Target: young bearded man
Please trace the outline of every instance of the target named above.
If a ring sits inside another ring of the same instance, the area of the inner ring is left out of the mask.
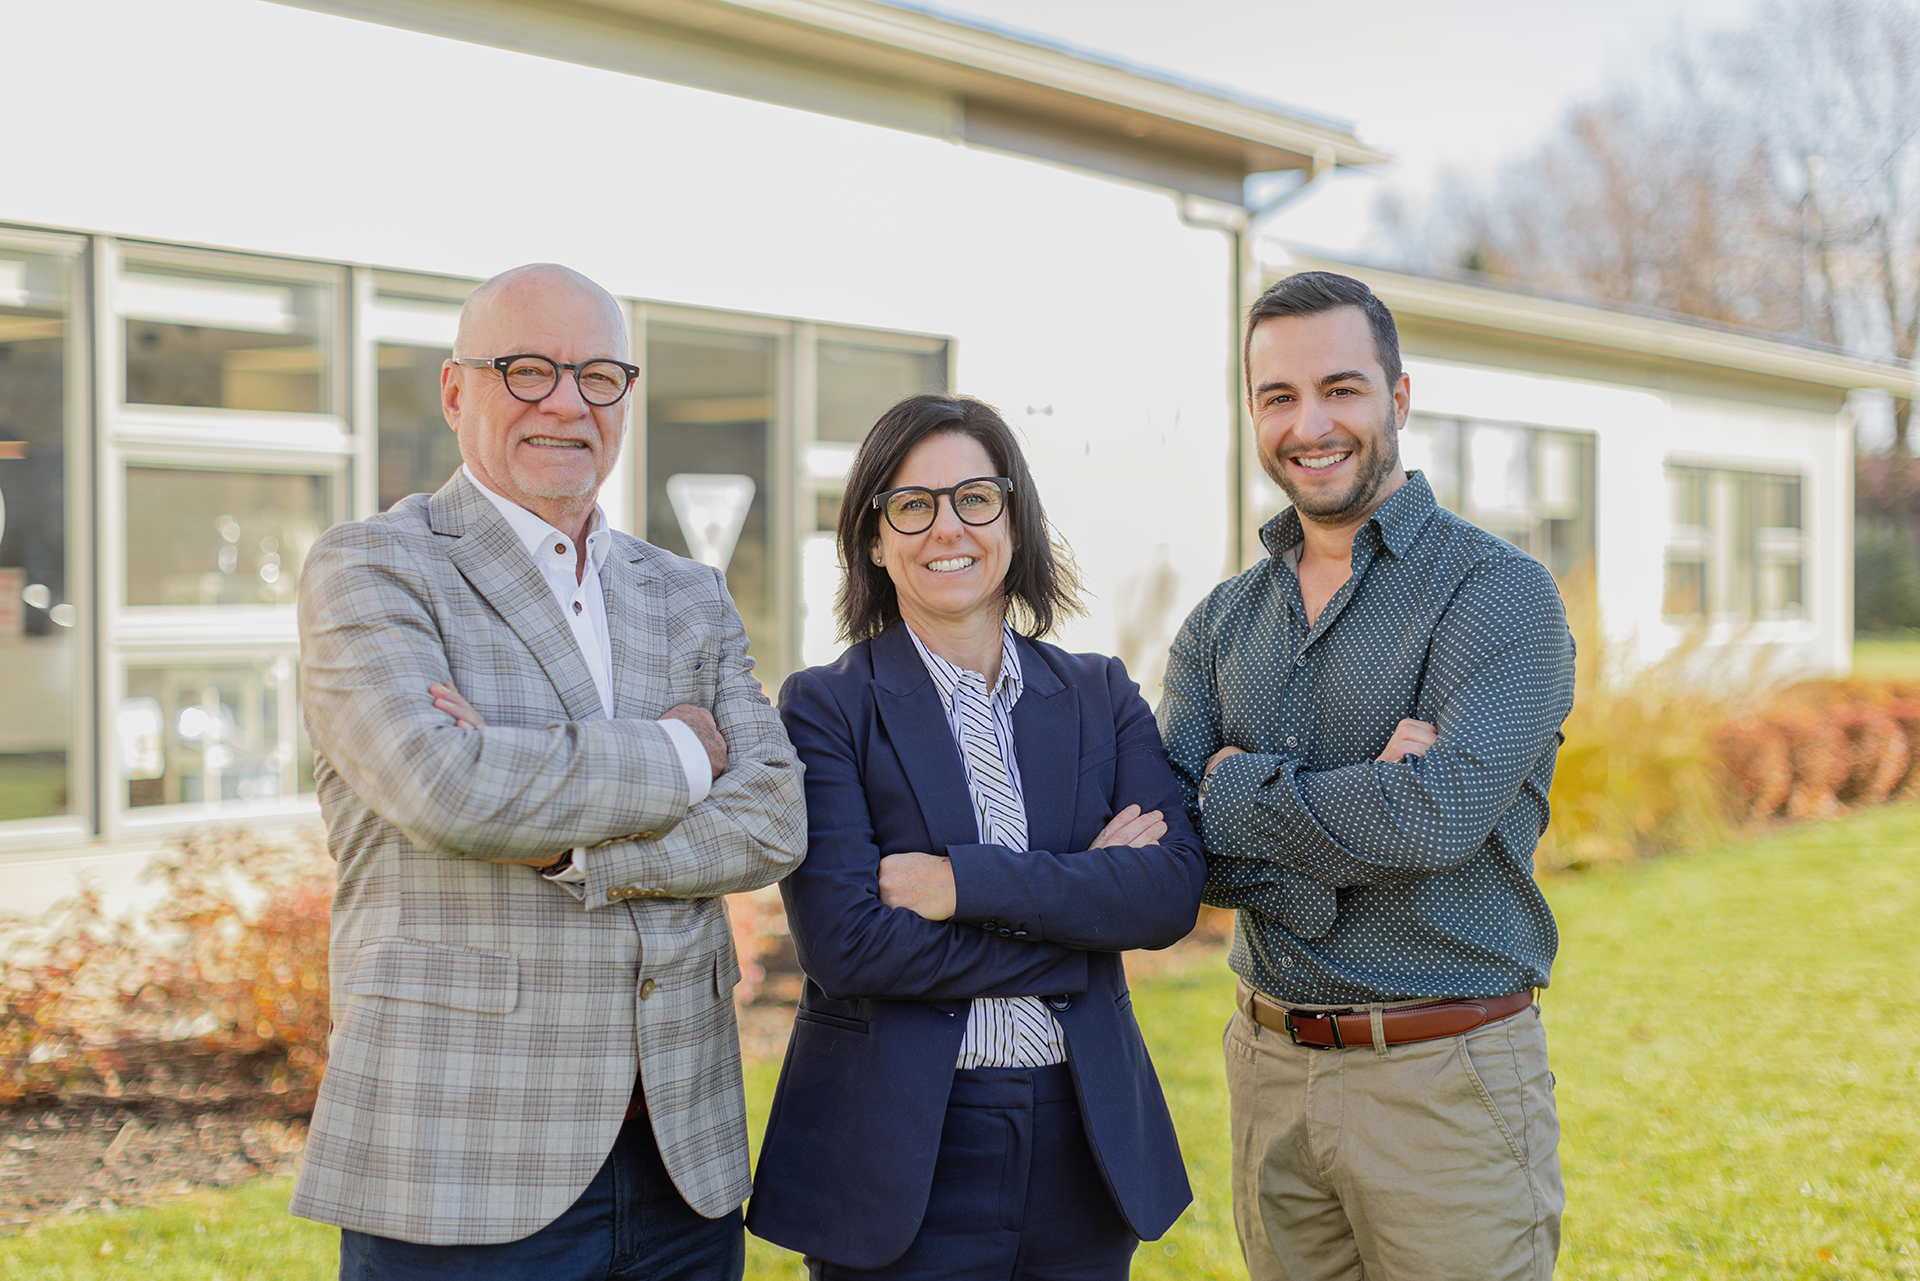
[[[1231,964],[1241,982],[1225,1045],[1231,1104],[1236,1227],[1255,1281],[1548,1278],[1556,1262],[1563,1196],[1551,1075],[1534,990],[1548,983],[1558,931],[1531,874],[1563,723],[1573,701],[1574,653],[1557,587],[1539,561],[1437,506],[1424,476],[1402,470],[1397,443],[1411,403],[1392,315],[1359,280],[1312,271],[1276,283],[1251,307],[1243,356],[1260,462],[1293,502],[1261,530],[1269,558],[1214,590],[1186,621],[1171,652],[1159,720],[1170,757],[1194,808],[1209,860],[1206,902],[1238,910]]]

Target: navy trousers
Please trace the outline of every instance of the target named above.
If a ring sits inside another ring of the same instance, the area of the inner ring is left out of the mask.
[[[412,1243],[342,1229],[340,1281],[740,1281],[744,1272],[744,1233],[739,1209],[717,1219],[705,1219],[686,1204],[672,1184],[661,1159],[646,1116],[627,1120],[601,1170],[574,1204],[546,1227],[520,1240],[496,1244],[437,1246]]]
[[[967,1069],[956,1071],[943,1128],[929,1203],[920,1230],[904,1255],[884,1268],[857,1271],[810,1257],[806,1259],[812,1281],[865,1281],[1125,1281],[1138,1241],[1120,1214],[1095,1163],[1080,1117],[1070,1069],[1058,1065],[1035,1069]]]

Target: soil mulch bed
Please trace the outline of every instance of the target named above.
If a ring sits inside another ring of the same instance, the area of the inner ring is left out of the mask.
[[[0,1111],[0,1232],[48,1216],[147,1205],[205,1187],[225,1187],[264,1175],[292,1175],[304,1146],[310,1101],[271,1088],[276,1056],[206,1051],[191,1040],[121,1046],[117,1056],[130,1081],[118,1075]]]

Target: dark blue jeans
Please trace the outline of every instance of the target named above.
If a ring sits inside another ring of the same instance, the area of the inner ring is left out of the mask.
[[[740,1281],[744,1271],[744,1237],[739,1209],[717,1219],[705,1219],[689,1207],[674,1188],[662,1162],[646,1116],[627,1121],[601,1170],[574,1204],[546,1227],[520,1240],[494,1244],[437,1246],[412,1243],[342,1229],[340,1281]]]
[[[854,1270],[812,1258],[806,1259],[812,1281],[1115,1281],[1125,1281],[1138,1242],[1115,1205],[1095,1161],[1082,1124],[1069,1067],[1058,1065],[1033,1069],[981,1068],[956,1071],[944,1124],[929,1203],[918,1233],[903,1257],[878,1270]]]

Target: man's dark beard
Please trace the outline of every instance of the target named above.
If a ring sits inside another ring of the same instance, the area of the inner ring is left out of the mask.
[[[1382,486],[1398,464],[1398,443],[1394,412],[1390,406],[1381,423],[1376,445],[1358,441],[1356,449],[1361,465],[1347,491],[1324,498],[1308,499],[1291,482],[1285,459],[1270,458],[1261,452],[1260,459],[1263,469],[1286,494],[1302,517],[1337,525],[1342,518],[1368,509]]]

